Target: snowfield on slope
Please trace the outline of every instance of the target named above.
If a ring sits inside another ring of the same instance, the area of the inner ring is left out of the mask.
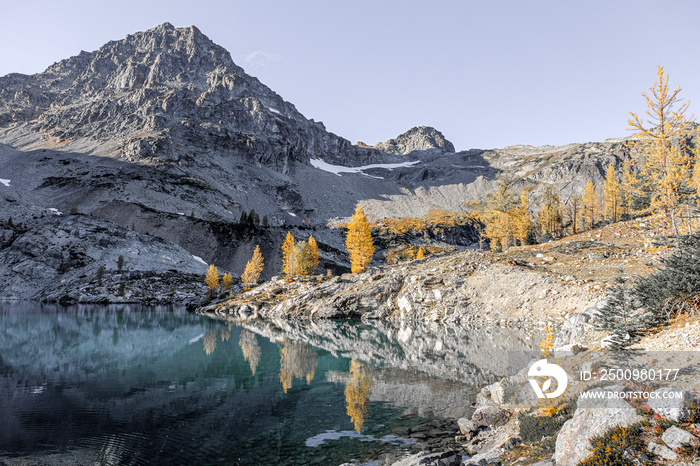
[[[330,164],[320,159],[310,159],[311,165],[316,168],[328,172],[333,173],[342,177],[341,173],[360,173],[367,176],[371,176],[362,172],[365,170],[377,168],[391,170],[397,168],[401,168],[410,167],[416,164],[420,163],[420,161],[415,161],[391,164],[376,164],[354,167],[349,167]]]

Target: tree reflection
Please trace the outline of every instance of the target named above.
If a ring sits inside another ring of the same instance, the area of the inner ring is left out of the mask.
[[[345,389],[345,393],[347,412],[354,424],[355,430],[359,433],[363,427],[368,411],[367,401],[371,382],[371,374],[370,369],[352,358],[350,365],[350,379],[347,384]]]
[[[221,328],[220,333],[222,343],[223,342],[225,342],[229,340],[231,336],[232,323],[229,323],[227,328]]]
[[[242,330],[239,337],[239,345],[242,351],[245,360],[249,363],[252,374],[255,375],[257,367],[261,358],[261,349],[256,338],[255,334],[246,330]]]
[[[305,378],[308,385],[313,380],[317,364],[317,352],[310,347],[304,344],[284,341],[280,350],[280,378],[285,394],[291,388],[293,379],[297,378],[301,379]]]
[[[217,333],[218,333],[216,329],[212,329],[205,334],[203,338],[203,346],[205,351],[207,355],[211,355],[216,348],[217,344]]]

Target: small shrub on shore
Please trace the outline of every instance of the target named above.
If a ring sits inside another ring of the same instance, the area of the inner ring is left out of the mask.
[[[618,426],[611,428],[602,435],[592,438],[590,442],[593,453],[585,460],[578,464],[580,466],[630,466],[634,464],[629,455],[629,451],[633,451],[642,448],[642,442],[639,435],[643,433],[643,427],[644,423],[638,423],[625,427]]]

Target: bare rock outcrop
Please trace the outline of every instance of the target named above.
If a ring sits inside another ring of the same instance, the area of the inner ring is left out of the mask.
[[[454,145],[444,137],[442,133],[433,127],[419,126],[411,129],[393,139],[377,144],[373,147],[387,153],[399,155],[407,155],[427,151],[434,150],[445,153],[455,153]]]

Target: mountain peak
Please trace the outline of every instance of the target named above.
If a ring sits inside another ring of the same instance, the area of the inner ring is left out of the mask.
[[[437,150],[444,152],[455,152],[454,145],[444,137],[442,133],[433,127],[427,126],[418,126],[412,128],[393,139],[383,142],[378,143],[374,148],[384,151],[384,152],[399,155],[406,155],[416,151]]]

